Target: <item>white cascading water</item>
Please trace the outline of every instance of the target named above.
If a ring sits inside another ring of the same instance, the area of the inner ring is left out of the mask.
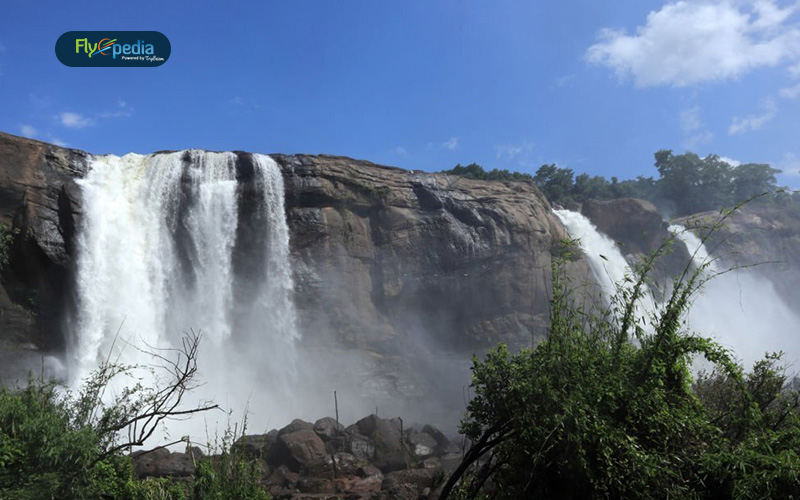
[[[276,163],[266,155],[251,155],[252,171],[237,174],[237,155],[191,150],[171,153],[148,155],[103,156],[94,158],[86,178],[80,181],[83,194],[84,221],[78,239],[77,314],[70,354],[70,378],[74,387],[107,358],[127,365],[152,364],[154,359],[142,351],[179,347],[183,334],[191,329],[202,334],[198,363],[200,387],[192,392],[193,402],[212,400],[224,408],[241,411],[247,408],[258,418],[287,419],[293,410],[286,398],[296,374],[295,342],[298,336],[293,303],[293,286],[289,255],[289,234],[285,216],[283,179]],[[195,439],[206,439],[204,428],[181,423],[181,433],[196,432]],[[239,209],[243,202],[249,203],[246,212]],[[249,175],[249,184],[236,178]]]
[[[626,282],[626,278],[633,278],[633,271],[617,245],[611,238],[597,230],[588,218],[581,214],[573,211],[560,209],[553,212],[565,226],[570,236],[579,240],[579,246],[586,255],[590,268],[595,279],[600,286],[600,292],[606,306],[611,305],[612,298],[618,293],[617,286],[624,286],[629,289],[633,286],[633,282]],[[656,309],[656,305],[651,296],[647,287],[643,285],[642,296],[636,304],[635,315],[640,324],[646,331],[650,331],[649,317]]]
[[[747,370],[767,352],[785,352],[784,361],[792,372],[797,371],[800,358],[800,317],[786,303],[769,280],[759,275],[755,269],[736,269],[722,273],[726,268],[713,259],[698,236],[681,226],[672,224],[668,229],[685,244],[696,268],[706,264],[705,272],[711,279],[704,284],[693,303],[688,316],[688,327],[697,332],[713,338],[732,351]]]
[[[694,300],[687,319],[687,327],[701,335],[711,337],[732,351],[747,370],[767,352],[786,352],[784,360],[792,371],[797,370],[800,359],[800,318],[776,292],[771,282],[750,269],[737,270],[719,274],[722,269],[696,235],[680,226],[672,225],[669,229],[685,244],[695,267],[706,265],[704,273],[714,277],[705,283]],[[554,210],[555,214],[562,222],[571,236],[580,239],[580,245],[586,256],[594,276],[600,285],[607,304],[609,299],[616,291],[615,283],[620,283],[630,271],[627,261],[612,240],[602,233],[582,214],[565,210]],[[642,308],[637,311],[637,316],[657,310],[658,305],[650,300],[644,300]],[[701,363],[697,368],[710,368]]]

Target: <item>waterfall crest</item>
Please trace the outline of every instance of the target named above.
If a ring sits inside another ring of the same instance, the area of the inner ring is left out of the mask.
[[[141,351],[179,347],[182,335],[190,329],[203,335],[198,362],[201,387],[194,395],[198,400],[211,399],[227,408],[245,409],[251,396],[269,406],[287,390],[295,375],[297,333],[282,174],[276,163],[266,155],[248,155],[244,160],[235,154],[191,150],[150,155],[94,156],[87,176],[81,181],[84,215],[78,238],[77,281],[77,311],[69,353],[70,380],[74,387],[107,358],[122,364],[151,364],[153,359]]]

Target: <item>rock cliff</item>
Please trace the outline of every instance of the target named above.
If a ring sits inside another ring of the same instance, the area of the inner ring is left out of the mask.
[[[305,343],[372,351],[392,355],[415,345],[435,346],[449,352],[472,353],[502,340],[518,346],[545,332],[552,248],[566,235],[564,229],[552,215],[549,204],[531,183],[485,182],[382,166],[342,157],[298,155],[273,155],[284,177],[299,321]],[[13,232],[9,263],[0,273],[0,336],[6,357],[12,348],[33,347],[50,352],[64,349],[73,299],[72,289],[76,236],[81,224],[81,191],[77,182],[86,172],[90,154],[0,133],[0,222]],[[247,168],[246,153],[239,153],[241,168]],[[581,263],[574,264],[574,272],[586,272]]]

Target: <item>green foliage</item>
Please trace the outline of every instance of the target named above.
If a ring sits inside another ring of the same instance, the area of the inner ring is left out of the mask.
[[[197,469],[193,485],[193,500],[268,500],[271,498],[259,483],[264,471],[256,461],[248,460],[234,452],[226,451],[221,456],[201,459],[197,465]]]
[[[562,260],[555,259],[549,338],[514,355],[503,345],[488,353],[484,360],[474,359],[472,384],[475,392],[460,430],[474,443],[450,482],[456,498],[473,498],[482,493],[492,498],[684,498],[709,499],[796,498],[800,487],[800,424],[797,394],[790,389],[778,355],[769,355],[746,376],[727,351],[715,343],[685,330],[683,321],[693,295],[706,279],[702,269],[679,276],[665,305],[658,313],[644,319],[635,317],[635,303],[642,298],[643,284],[665,246],[640,265],[608,310],[584,309],[566,280]],[[689,367],[694,356],[703,356],[716,366],[715,371],[694,380]]]
[[[230,451],[230,441],[223,441],[222,456],[201,459],[192,485],[165,479],[138,479],[133,476],[131,457],[124,454],[134,446],[142,446],[162,419],[212,409],[215,405],[180,411],[178,406],[194,375],[199,336],[189,335],[184,340],[183,348],[170,351],[178,359],[172,360],[163,355],[153,353],[163,365],[152,370],[163,369],[170,378],[160,378],[171,381],[160,387],[146,388],[137,383],[130,383],[109,402],[104,396],[112,380],[118,377],[136,377],[138,368],[105,363],[87,379],[79,392],[73,393],[52,383],[31,378],[26,387],[19,389],[0,388],[0,500],[22,499],[43,500],[58,499],[179,500],[195,499],[234,500],[247,499],[268,500],[269,496],[259,485],[261,471],[256,463],[250,462]]]
[[[530,174],[518,172],[512,172],[506,169],[495,169],[487,171],[477,164],[473,163],[466,166],[456,165],[453,169],[442,171],[442,173],[463,177],[469,179],[482,180],[519,181],[530,181],[534,179]]]
[[[765,164],[744,164],[734,167],[713,154],[703,158],[689,152],[677,156],[668,150],[662,150],[655,153],[655,165],[660,177],[658,178],[640,176],[632,180],[620,180],[615,176],[609,180],[601,176],[591,176],[585,173],[576,176],[571,168],[559,168],[556,164],[542,165],[533,176],[529,174],[496,169],[489,171],[474,163],[464,167],[459,165],[443,173],[481,180],[494,180],[533,181],[551,202],[563,205],[582,202],[589,199],[612,199],[624,197],[634,197],[649,200],[665,212],[680,216],[732,206],[766,192],[776,192],[776,175],[780,171]],[[782,196],[784,202],[792,197]]]
[[[16,237],[19,233],[19,229],[13,229],[5,224],[0,224],[0,272],[8,265],[12,246]]]
[[[122,489],[129,473],[124,462],[112,457],[104,461],[95,460],[102,452],[101,439],[92,427],[85,425],[78,419],[73,402],[66,396],[60,395],[53,384],[32,380],[25,389],[14,391],[4,388],[0,390],[0,498],[92,498],[105,491],[117,492]]]
[[[664,197],[674,203],[677,215],[684,215],[717,209],[727,206],[731,206],[763,193],[774,191],[776,187],[775,174],[781,172],[764,164],[745,164],[734,167],[723,161],[716,154],[701,158],[691,152],[674,156],[670,150],[662,150],[655,154],[655,165],[661,176],[659,183]]]
[[[233,430],[229,425],[221,437],[217,437],[214,443],[208,443],[208,449],[214,452],[212,456],[204,457],[197,462],[197,467],[192,489],[192,500],[269,500],[270,497],[259,483],[264,473],[263,462],[248,456],[242,448],[234,445],[238,438],[245,434],[247,425],[246,420],[241,423],[241,433],[237,433],[236,426]]]

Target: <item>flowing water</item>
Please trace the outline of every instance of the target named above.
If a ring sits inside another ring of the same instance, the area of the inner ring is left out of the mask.
[[[765,353],[784,351],[784,360],[792,372],[796,372],[800,367],[800,317],[776,291],[772,283],[758,273],[756,269],[736,269],[724,272],[726,268],[709,253],[698,236],[681,226],[673,225],[668,229],[685,244],[695,267],[706,266],[703,272],[711,279],[704,284],[697,295],[688,316],[688,327],[706,336],[710,336],[734,352],[748,370],[756,360],[762,359]]]
[[[286,397],[296,376],[296,326],[282,175],[276,163],[266,155],[250,155],[248,165],[240,165],[235,154],[191,150],[162,154],[94,157],[86,177],[81,182],[84,216],[78,240],[77,290],[78,296],[69,360],[70,380],[75,387],[106,358],[127,365],[153,365],[153,358],[146,351],[179,347],[184,333],[191,330],[202,335],[198,362],[200,387],[192,393],[195,402],[212,400],[227,408],[269,411],[273,418],[287,419],[293,410]],[[146,385],[158,382],[159,374],[137,371]]]
[[[687,318],[686,327],[702,335],[713,338],[724,346],[732,350],[738,360],[748,369],[767,352],[785,351],[784,360],[793,372],[798,370],[800,359],[800,318],[775,290],[771,282],[752,269],[745,269],[722,272],[725,268],[707,250],[698,236],[680,226],[673,225],[669,229],[685,245],[695,267],[705,266],[703,272],[710,278],[697,293]],[[613,240],[603,234],[582,214],[565,210],[555,210],[555,215],[562,221],[571,237],[578,238],[594,276],[600,285],[607,304],[617,287],[631,271],[628,263]],[[645,300],[636,315],[646,314],[657,309],[659,304]]]
[[[566,228],[570,236],[579,240],[579,246],[586,256],[593,275],[600,287],[600,292],[606,306],[612,306],[612,301],[619,291],[625,289],[630,290],[633,286],[634,273],[618,246],[612,239],[598,230],[588,218],[577,212],[566,210],[554,210],[555,215],[559,218]],[[649,318],[656,311],[657,305],[653,299],[647,286],[642,286],[642,295],[636,305],[634,313],[639,324],[647,331],[652,331]]]

